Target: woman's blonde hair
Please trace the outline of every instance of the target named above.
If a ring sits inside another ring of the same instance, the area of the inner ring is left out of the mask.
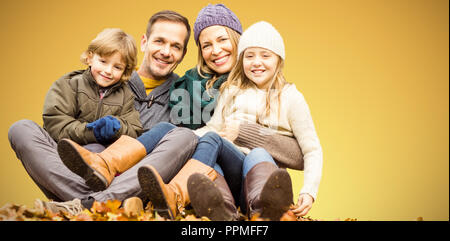
[[[95,54],[103,57],[107,57],[117,52],[119,52],[126,66],[121,78],[120,81],[124,82],[128,81],[131,75],[137,64],[137,50],[135,41],[132,36],[129,35],[122,30],[117,28],[108,28],[100,32],[95,39],[91,41],[86,51],[83,52],[80,58],[82,63],[88,65],[88,58],[90,58]]]
[[[219,75],[209,68],[203,58],[201,45],[199,43],[198,50],[198,60],[196,68],[198,73],[201,77],[206,78],[205,73],[208,74],[212,75],[212,78],[208,80],[207,84],[206,85],[206,90],[210,89],[214,84],[217,79],[218,79]],[[224,26],[223,26],[227,32],[228,36],[229,36],[230,40],[233,50],[231,57],[236,63],[237,53],[238,49],[237,49],[240,36],[240,34],[234,30],[228,27]]]
[[[222,117],[224,118],[230,110],[236,96],[243,90],[250,88],[257,88],[256,84],[248,78],[245,74],[243,66],[244,51],[240,55],[238,60],[230,73],[227,80],[220,88],[221,95],[225,89],[233,90],[224,101],[224,107],[222,111]],[[278,114],[277,112],[278,119],[280,114],[281,96],[282,89],[284,88],[287,83],[283,75],[282,70],[284,66],[284,60],[277,55],[278,58],[277,65],[273,76],[269,83],[266,95],[266,107],[263,113],[259,114],[257,120],[259,124],[261,118],[266,117],[270,115],[270,110],[273,98],[277,98],[278,108]],[[231,89],[230,87],[236,87]]]

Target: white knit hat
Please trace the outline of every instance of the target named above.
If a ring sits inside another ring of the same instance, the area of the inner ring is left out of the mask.
[[[260,21],[252,25],[246,30],[243,33],[240,38],[238,46],[238,56],[243,52],[249,47],[261,47],[270,50],[275,53],[279,55],[284,61],[285,57],[285,49],[283,39],[277,30],[269,23],[264,21]]]

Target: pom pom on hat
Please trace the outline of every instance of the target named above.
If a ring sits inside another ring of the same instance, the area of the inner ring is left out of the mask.
[[[202,30],[210,26],[217,25],[225,26],[230,28],[234,30],[240,34],[242,34],[242,26],[239,20],[235,14],[228,8],[222,4],[217,4],[215,5],[209,4],[199,11],[198,15],[193,27],[195,42],[198,44],[200,34]]]
[[[247,29],[243,33],[240,38],[238,46],[238,57],[246,49],[250,47],[261,47],[270,50],[280,56],[284,61],[285,57],[285,48],[284,44],[283,39],[277,30],[269,23],[264,21],[260,21],[252,25]]]

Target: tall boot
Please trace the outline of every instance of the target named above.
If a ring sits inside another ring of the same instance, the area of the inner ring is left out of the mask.
[[[73,172],[85,179],[87,185],[94,191],[101,191],[105,189],[109,186],[116,174],[121,173],[129,169],[147,155],[146,149],[137,139],[124,135],[123,134],[120,138],[100,153],[95,153],[91,152],[74,142],[68,139],[63,139],[59,141],[57,149],[60,157],[65,165]]]
[[[197,173],[190,176],[188,180],[188,191],[191,201],[191,205],[194,209],[197,216],[205,216],[214,221],[232,221],[237,220],[239,216],[233,196],[224,177],[218,173],[217,180],[211,181],[207,176]]]
[[[267,218],[274,221],[280,220],[282,214],[289,210],[290,205],[293,201],[292,183],[288,172],[284,169],[278,168],[273,163],[267,162],[262,162],[255,165],[247,174],[244,182],[244,193],[247,205],[247,211],[250,218],[257,213],[259,213],[261,218]]]
[[[181,209],[190,203],[190,200],[187,189],[187,181],[190,175],[196,173],[200,173],[206,175],[212,180],[216,179],[217,173],[213,168],[195,159],[190,159],[169,183],[170,184],[165,184],[163,180],[155,168],[149,164],[138,169],[138,178],[142,191],[153,205],[158,214],[166,218],[173,219],[177,214],[177,210]]]

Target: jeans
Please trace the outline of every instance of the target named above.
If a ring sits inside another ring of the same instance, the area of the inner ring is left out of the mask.
[[[147,153],[148,154],[152,152],[162,138],[170,131],[175,128],[176,128],[176,126],[170,123],[166,122],[162,122],[157,124],[137,138],[137,140],[143,144],[146,149]]]
[[[221,137],[216,132],[209,132],[200,138],[192,158],[197,160],[213,168],[220,173],[216,168],[218,164],[223,169],[223,175],[227,182],[235,200],[239,200],[241,208],[245,205],[245,199],[243,199],[242,194],[244,187],[244,181],[247,173],[252,167],[261,162],[270,162],[275,164],[275,162],[269,153],[264,148],[254,148],[247,156],[233,144],[227,140]]]
[[[243,164],[243,167],[242,176],[244,180],[248,172],[257,164],[263,162],[270,162],[277,166],[277,165],[273,158],[265,149],[261,148],[255,148],[251,150],[251,151],[246,157]]]

